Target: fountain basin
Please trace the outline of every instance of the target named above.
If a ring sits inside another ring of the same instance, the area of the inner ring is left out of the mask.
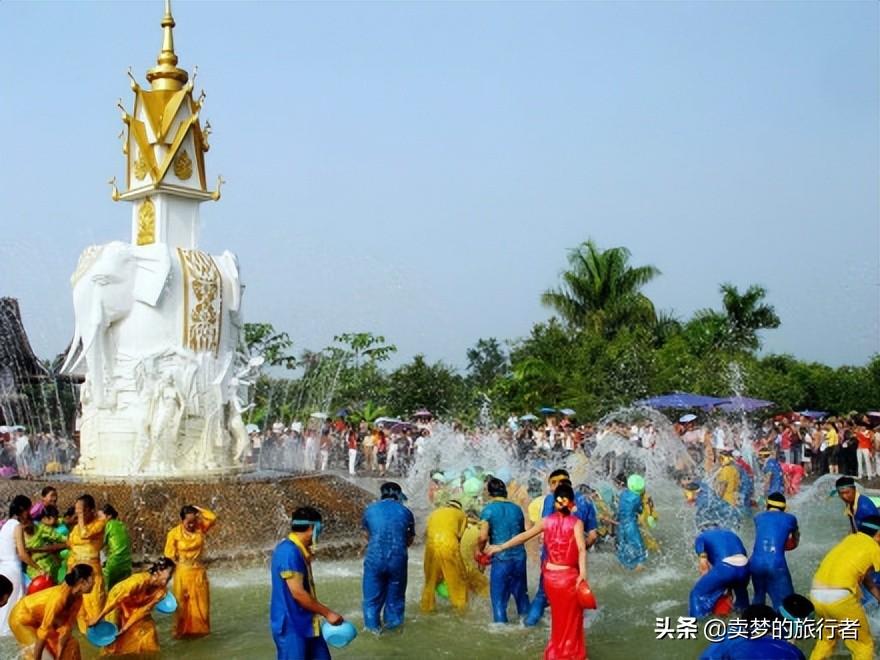
[[[210,532],[205,555],[206,561],[264,556],[289,532],[290,514],[298,506],[313,506],[324,515],[324,529],[318,549],[318,555],[331,558],[352,557],[362,548],[364,540],[360,528],[362,510],[375,498],[371,493],[335,475],[323,474],[294,475],[259,472],[227,476],[205,476],[201,478],[167,478],[137,481],[130,479],[59,477],[53,480],[0,480],[0,501],[8,503],[15,495],[24,494],[37,501],[43,486],[52,485],[58,489],[59,510],[71,506],[80,494],[91,493],[99,507],[106,503],[113,505],[128,528],[132,543],[132,556],[135,561],[144,561],[162,555],[167,531],[180,522],[180,507],[189,504],[210,508],[218,515],[218,523]]]

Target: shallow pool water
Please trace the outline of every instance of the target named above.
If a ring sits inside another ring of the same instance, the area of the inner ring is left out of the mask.
[[[587,615],[587,644],[592,660],[629,660],[635,658],[679,659],[696,658],[707,643],[704,639],[656,639],[655,618],[669,617],[674,627],[677,617],[686,615],[688,593],[697,576],[696,559],[692,549],[693,513],[672,490],[657,496],[661,517],[656,532],[662,546],[662,556],[652,558],[643,572],[633,573],[621,569],[610,547],[589,553],[590,581],[599,599],[600,609]],[[411,548],[406,627],[402,631],[377,637],[363,631],[347,649],[332,650],[335,658],[539,658],[548,634],[547,622],[529,630],[518,624],[492,625],[489,604],[485,599],[473,598],[466,616],[454,615],[445,601],[439,600],[437,614],[421,615],[418,605],[422,584],[421,546]],[[211,565],[213,634],[204,639],[182,642],[171,640],[169,632],[170,617],[154,614],[159,626],[163,657],[212,660],[219,658],[261,659],[274,657],[274,648],[268,629],[268,578],[266,564]],[[815,488],[794,502],[791,511],[801,518],[802,545],[788,555],[796,589],[804,594],[822,555],[849,530],[837,498],[827,498],[827,486]],[[355,560],[315,562],[315,575],[319,598],[361,627],[360,596],[361,561]],[[16,646],[11,639],[0,640],[0,658],[15,658]],[[752,541],[752,524],[747,522],[740,533],[750,549]],[[98,657],[97,650],[82,642],[84,659]],[[530,584],[534,587],[538,568],[530,563]],[[808,655],[813,643],[801,642],[801,647]]]

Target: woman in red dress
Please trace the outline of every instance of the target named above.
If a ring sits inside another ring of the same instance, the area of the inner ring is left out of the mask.
[[[575,510],[575,499],[572,487],[567,484],[561,484],[554,491],[554,512],[541,520],[528,530],[497,546],[489,546],[485,552],[493,554],[524,543],[543,531],[543,540],[546,551],[546,559],[542,565],[542,575],[545,592],[552,612],[550,637],[544,653],[544,660],[585,660],[587,656],[583,620],[583,609],[578,602],[577,587],[579,583],[587,581],[586,552],[583,523],[571,513]]]

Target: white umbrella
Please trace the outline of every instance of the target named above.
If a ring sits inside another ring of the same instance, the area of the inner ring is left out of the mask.
[[[328,414],[323,412],[315,412],[310,415],[311,418],[314,418],[324,420],[328,418]]]

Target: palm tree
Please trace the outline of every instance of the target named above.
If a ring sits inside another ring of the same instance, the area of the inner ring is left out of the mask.
[[[726,282],[720,286],[723,311],[701,310],[695,314],[694,321],[711,337],[710,341],[717,348],[738,351],[753,351],[760,348],[761,342],[758,334],[759,330],[776,328],[781,324],[773,306],[762,302],[767,291],[759,285],[752,285],[741,295],[736,286]]]
[[[622,246],[601,251],[592,240],[587,240],[568,254],[569,270],[563,271],[561,287],[543,292],[541,299],[542,304],[555,310],[570,327],[578,329],[589,329],[607,336],[626,325],[653,325],[655,318],[654,304],[639,290],[661,272],[654,266],[632,267],[629,263],[630,251]]]
[[[725,311],[731,342],[736,347],[757,350],[762,345],[756,331],[763,329],[777,328],[780,324],[780,320],[773,306],[762,302],[766,294],[766,290],[758,285],[752,285],[741,295],[735,286],[729,283],[723,283],[720,288],[722,295],[722,303]]]

